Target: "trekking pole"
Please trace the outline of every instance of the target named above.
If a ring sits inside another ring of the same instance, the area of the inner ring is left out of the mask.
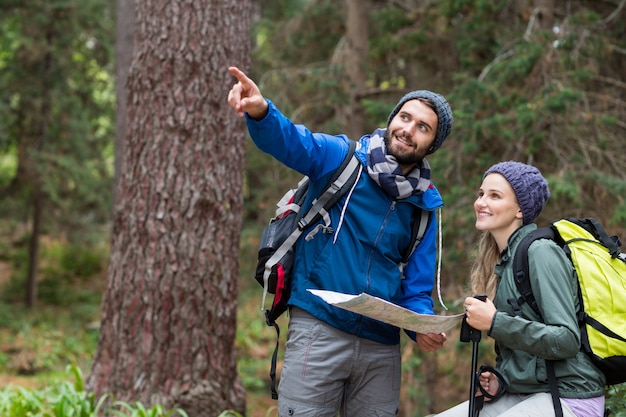
[[[481,331],[475,329],[468,324],[465,316],[462,322],[460,337],[461,342],[473,342],[472,351],[471,378],[470,382],[469,405],[468,417],[478,417],[479,413],[482,408],[482,401],[477,405],[475,396],[476,390],[476,373],[478,357],[478,349],[481,338]],[[473,296],[476,298],[484,302],[486,300],[487,296],[483,294]]]

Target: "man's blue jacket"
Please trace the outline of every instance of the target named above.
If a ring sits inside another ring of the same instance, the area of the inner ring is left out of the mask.
[[[442,198],[433,184],[423,194],[396,201],[384,192],[368,175],[366,165],[369,136],[363,136],[355,153],[363,165],[363,171],[352,193],[345,196],[330,210],[332,233],[316,233],[312,240],[305,240],[306,230],[296,244],[296,254],[289,304],[301,308],[321,320],[345,332],[385,344],[399,344],[400,333],[397,327],[333,306],[306,290],[321,289],[356,295],[366,293],[386,300],[422,314],[433,314],[432,293],[435,275],[437,220],[435,210],[443,205]],[[335,136],[311,132],[304,126],[295,124],[283,115],[269,99],[268,114],[261,120],[253,120],[246,115],[247,126],[251,137],[259,149],[268,153],[287,166],[309,177],[311,196],[319,194],[332,174],[340,165],[348,151],[350,139],[343,135]],[[418,207],[431,212],[426,233],[404,269],[404,278],[399,266],[404,251],[410,243],[412,219],[419,213]],[[346,207],[343,221],[340,226],[340,216]]]

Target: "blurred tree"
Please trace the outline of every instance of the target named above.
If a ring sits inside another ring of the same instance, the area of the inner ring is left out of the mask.
[[[86,386],[99,397],[109,392],[118,400],[142,402],[147,405],[161,404],[169,407],[181,407],[191,416],[215,416],[227,408],[245,412],[245,394],[237,373],[236,352],[233,348],[236,330],[237,278],[242,205],[242,179],[245,145],[244,124],[227,105],[225,98],[234,81],[227,71],[229,64],[249,68],[250,50],[249,34],[251,2],[239,0],[203,0],[191,2],[184,0],[136,0],[135,31],[132,62],[128,78],[128,113],[123,166],[114,213],[111,258],[108,273],[108,285],[102,306],[102,318],[97,354]]]
[[[108,218],[109,194],[98,191],[110,187],[110,158],[106,158],[112,131],[112,82],[107,71],[110,61],[112,17],[108,0],[86,0],[78,3],[58,0],[36,0],[25,2],[8,0],[0,3],[0,38],[2,42],[0,52],[0,103],[0,152],[6,159],[16,159],[16,170],[4,174],[3,215],[17,217],[31,225],[28,240],[29,257],[26,284],[26,305],[34,307],[37,299],[37,271],[40,235],[53,231],[67,234],[70,239],[79,239],[85,229]]]

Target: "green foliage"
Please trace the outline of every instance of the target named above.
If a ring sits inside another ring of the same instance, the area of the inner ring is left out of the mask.
[[[576,204],[580,205],[580,197],[581,191],[580,189],[574,180],[575,174],[572,172],[563,172],[558,175],[548,176],[547,179],[550,185],[551,197],[563,200],[567,200],[571,202],[571,204]]]
[[[443,180],[435,180],[443,192],[446,202],[450,202],[450,179],[455,187],[459,187],[458,169],[468,173],[484,171],[490,164],[509,158],[536,164],[549,179],[553,195],[541,221],[568,215],[593,216],[625,230],[622,193],[625,179],[623,168],[626,164],[622,153],[609,151],[618,148],[625,126],[611,122],[620,117],[616,107],[606,103],[616,103],[613,77],[619,85],[619,76],[607,70],[608,65],[598,67],[597,62],[613,62],[619,66],[620,58],[605,45],[620,41],[608,38],[604,28],[592,26],[597,20],[586,9],[592,5],[587,2],[584,7],[573,11],[556,24],[554,32],[544,31],[525,23],[509,10],[502,9],[498,11],[507,23],[503,26],[502,19],[492,19],[499,23],[494,27],[487,25],[484,31],[496,30],[503,43],[500,49],[487,55],[482,70],[455,73],[455,89],[450,95],[455,115],[455,129],[444,148],[463,149],[463,159],[453,152],[440,152],[434,157],[446,159],[442,165],[456,168],[448,168]],[[452,16],[457,16],[457,30],[473,28],[473,18],[486,11],[484,2],[476,1],[450,1]],[[456,221],[452,230],[444,222],[444,235],[458,236]],[[448,204],[448,218],[463,215]],[[472,184],[465,182],[460,188],[470,189]],[[476,37],[463,37],[468,42]],[[478,42],[474,50],[485,43]],[[463,237],[454,237],[455,242]]]
[[[72,309],[62,310],[50,307],[40,307],[40,311],[36,312],[17,306],[10,306],[3,303],[0,306],[0,317],[5,324],[0,328],[0,344],[2,351],[6,356],[5,360],[0,361],[0,372],[4,374],[39,374],[43,372],[55,373],[72,363],[81,364],[89,363],[96,350],[98,333],[91,326],[94,321],[98,319],[98,312],[97,308],[89,310],[89,315],[73,314]]]
[[[185,411],[181,409],[175,409],[167,410],[160,405],[155,405],[150,408],[146,408],[142,403],[138,402],[131,404],[119,401],[115,401],[111,409],[107,410],[108,414],[110,415],[122,417],[172,417],[178,415],[184,417],[188,417]]]
[[[61,306],[71,306],[75,308],[82,308],[84,303],[99,302],[101,294],[98,288],[92,288],[86,287],[86,281],[103,272],[108,250],[102,243],[102,231],[97,245],[86,244],[78,245],[46,239],[42,245],[40,260],[39,298],[44,303]],[[12,266],[10,280],[0,290],[1,298],[6,301],[15,302],[23,300],[28,261],[28,250],[20,245],[15,247],[7,246],[4,251],[0,246],[0,256],[7,260]]]
[[[606,399],[606,406],[611,412],[610,417],[626,417],[626,383],[616,385],[609,388]]]
[[[66,271],[79,278],[89,278],[101,272],[103,268],[103,253],[94,248],[90,248],[76,245],[70,245],[68,246],[63,246],[59,263],[60,269]]]
[[[115,98],[112,72],[113,34],[112,3],[107,0],[88,0],[77,2],[36,0],[28,2],[4,2],[0,8],[0,66],[2,73],[0,80],[0,156],[3,165],[16,168],[1,171],[0,182],[6,199],[23,200],[21,211],[30,212],[33,196],[43,192],[45,204],[44,228],[51,231],[65,231],[70,238],[82,235],[79,231],[108,219],[111,198],[113,118]]]
[[[218,417],[243,417],[241,414],[233,410],[226,410],[218,415]]]
[[[181,409],[166,410],[161,405],[155,405],[149,408],[138,402],[131,404],[115,400],[110,408],[104,409],[104,404],[109,400],[109,396],[103,396],[96,401],[93,393],[85,392],[82,373],[78,367],[70,365],[67,371],[72,373],[75,379],[73,384],[67,381],[58,381],[42,389],[28,389],[20,387],[15,388],[10,386],[0,389],[0,414],[4,417],[97,417],[102,415],[111,416],[134,417],[172,417],[177,415],[187,417],[185,411]]]
[[[458,33],[456,49],[460,53],[459,60],[463,70],[474,70],[482,65],[487,57],[494,56],[502,46],[501,42],[508,37],[500,36],[500,31],[508,29],[500,26],[498,18],[503,9],[507,7],[505,3],[482,0],[466,1],[452,0],[443,3],[440,7],[452,21],[455,21],[457,30],[463,33]],[[474,36],[467,36],[471,32]],[[515,25],[509,29],[515,29]]]
[[[7,187],[10,183],[12,178],[15,176],[17,168],[17,160],[15,154],[15,148],[8,150],[6,154],[0,154],[0,189]],[[0,112],[2,111],[0,108]]]
[[[269,68],[281,68],[286,64],[296,61],[306,66],[325,59],[326,53],[334,47],[342,35],[344,28],[340,13],[341,9],[335,1],[329,0],[321,0],[314,2],[299,0],[282,0],[271,2],[272,6],[264,7],[261,19],[255,23],[256,46],[253,52],[255,63],[254,73],[259,75]],[[298,37],[290,34],[295,30],[299,31]],[[275,48],[276,44],[281,44],[281,48]],[[321,31],[325,36],[317,36]],[[280,20],[284,24],[275,24]]]
[[[92,395],[85,393],[83,389],[82,376],[80,369],[71,365],[68,370],[72,372],[76,379],[74,384],[67,382],[59,382],[43,389],[33,389],[6,387],[0,390],[0,415],[7,417],[24,417],[29,416],[64,417],[68,416],[85,417],[96,417],[102,405],[102,400],[96,403]]]
[[[396,56],[402,54],[404,55],[413,51],[418,50],[420,45],[423,45],[427,38],[424,32],[419,30],[407,30],[403,32],[399,29],[411,29],[415,24],[414,16],[409,15],[404,11],[396,7],[388,7],[372,11],[372,20],[375,24],[372,27],[372,34],[370,46],[370,58],[375,62],[382,64],[389,62],[390,57]],[[407,45],[411,46],[407,51]],[[390,111],[387,108],[386,113]]]

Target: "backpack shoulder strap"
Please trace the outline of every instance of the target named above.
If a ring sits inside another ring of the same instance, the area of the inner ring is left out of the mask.
[[[542,239],[548,239],[555,240],[555,230],[551,227],[543,227],[535,230],[527,234],[520,242],[514,254],[513,263],[514,280],[517,288],[521,295],[519,299],[512,298],[507,301],[512,305],[515,316],[521,316],[521,311],[520,307],[525,301],[539,315],[541,315],[531,287],[529,268],[528,253],[529,247],[535,240]]]
[[[416,209],[420,211],[419,215],[415,215],[415,218],[412,224],[411,237],[411,242],[407,248],[404,253],[401,262],[402,270],[408,262],[411,256],[423,238],[425,234],[428,224],[430,217],[430,212],[426,210],[420,209]]]
[[[310,224],[315,222],[337,203],[342,196],[349,190],[357,179],[358,175],[358,169],[361,163],[354,154],[358,142],[351,140],[349,142],[349,149],[342,163],[337,169],[327,184],[322,192],[313,202],[311,206],[298,222],[298,228],[301,232]]]

